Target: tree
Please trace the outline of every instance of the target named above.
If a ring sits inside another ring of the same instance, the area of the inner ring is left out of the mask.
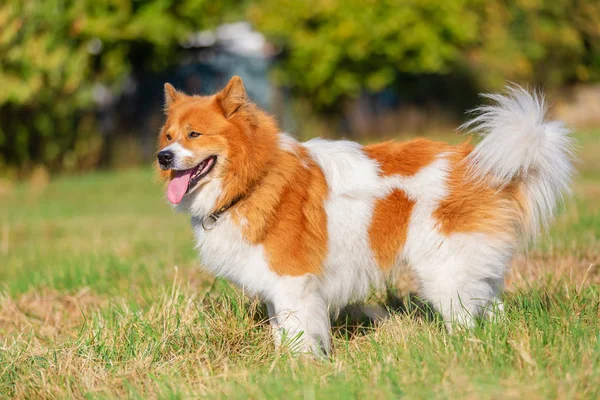
[[[343,109],[346,99],[356,98],[362,90],[378,91],[392,83],[398,74],[424,75],[429,74],[441,75],[465,71],[471,75],[473,81],[485,90],[497,89],[505,84],[507,80],[520,81],[554,87],[567,83],[600,79],[600,2],[595,0],[372,0],[258,0],[249,8],[249,17],[269,38],[283,49],[282,61],[276,75],[279,81],[310,101],[318,109],[327,111]]]
[[[478,42],[465,52],[465,59],[471,69],[473,76],[485,87],[500,87],[508,80],[521,81],[549,88],[562,86],[569,83],[594,81],[600,78],[600,2],[593,0],[543,0],[537,1],[519,0],[501,1],[497,0],[478,3],[478,12],[480,16]]]
[[[374,91],[380,90],[390,84],[398,71],[415,74],[448,72],[461,57],[461,49],[477,40],[478,15],[468,7],[469,0],[448,1],[444,0],[394,0],[374,1],[352,0],[309,1],[299,0],[265,0],[255,3],[249,12],[250,19],[276,43],[283,47],[285,54],[277,76],[281,81],[303,95],[307,96],[320,108],[340,107],[340,100],[358,95],[363,88]]]
[[[130,71],[134,68],[162,70],[174,64],[177,60],[178,42],[190,32],[216,25],[234,1],[217,2],[206,0],[6,0],[0,4],[0,109],[0,163],[25,166],[35,163],[43,163],[58,168],[72,168],[96,163],[101,141],[97,132],[92,106],[107,96],[119,94]]]

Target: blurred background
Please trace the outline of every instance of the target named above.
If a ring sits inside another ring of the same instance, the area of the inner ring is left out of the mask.
[[[210,93],[223,86],[232,75],[241,75],[253,100],[278,117],[284,129],[303,139],[315,136],[344,137],[365,141],[394,137],[405,133],[426,135],[455,128],[465,117],[464,112],[478,103],[478,92],[497,90],[510,81],[543,88],[552,100],[552,112],[579,130],[600,125],[600,3],[596,0],[325,0],[321,1],[287,0],[212,1],[201,0],[3,0],[0,5],[0,176],[7,180],[26,177],[39,170],[49,174],[104,168],[120,168],[148,162],[154,157],[156,135],[162,123],[162,87],[166,80],[189,93]]]

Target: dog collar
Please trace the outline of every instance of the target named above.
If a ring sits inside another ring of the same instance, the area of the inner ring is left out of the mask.
[[[216,225],[220,217],[224,213],[239,202],[242,198],[242,196],[238,196],[231,202],[213,213],[207,215],[202,218],[201,223],[202,228],[207,231],[212,230]]]

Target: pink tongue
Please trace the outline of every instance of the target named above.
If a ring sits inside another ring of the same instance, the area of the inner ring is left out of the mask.
[[[176,171],[176,175],[170,182],[167,189],[167,196],[169,201],[173,204],[179,204],[186,192],[191,178],[192,170],[187,170],[183,171]]]

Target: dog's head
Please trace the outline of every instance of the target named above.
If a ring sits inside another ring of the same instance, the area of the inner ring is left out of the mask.
[[[277,130],[275,122],[248,100],[242,81],[238,76],[232,78],[223,90],[211,96],[189,96],[176,90],[169,83],[165,84],[165,112],[167,116],[166,122],[160,133],[157,159],[157,163],[163,177],[168,181],[167,196],[171,203],[179,204],[185,196],[201,191],[202,187],[215,180],[221,181],[224,191],[233,196],[238,195],[246,189],[265,166],[271,135],[274,139]]]

